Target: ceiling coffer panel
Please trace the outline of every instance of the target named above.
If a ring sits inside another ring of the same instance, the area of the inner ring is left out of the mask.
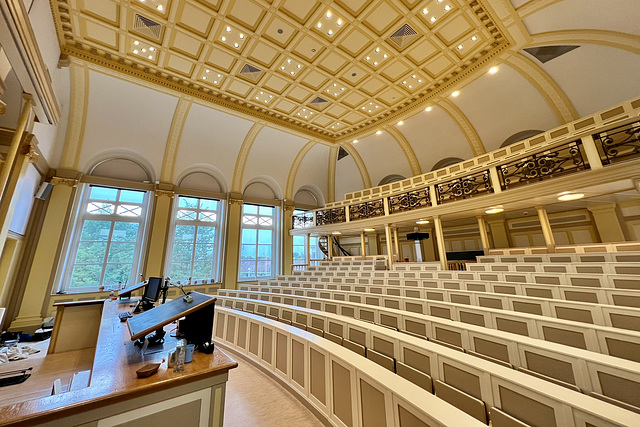
[[[463,85],[465,79],[471,78],[501,51],[509,47],[509,40],[501,34],[483,0],[446,0],[399,1],[384,0],[323,2],[287,0],[270,7],[258,0],[238,0],[227,2],[208,0],[113,0],[113,7],[85,8],[83,0],[52,0],[52,8],[63,53],[178,91],[305,135],[331,142],[343,141],[395,120],[447,91],[451,85]],[[81,23],[100,21],[101,32]],[[315,115],[298,115],[300,108],[313,109]],[[153,52],[142,52],[141,45]]]

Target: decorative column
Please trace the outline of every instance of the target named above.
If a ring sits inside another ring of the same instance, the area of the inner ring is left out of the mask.
[[[480,237],[481,237],[482,248],[484,252],[485,255],[488,255],[490,248],[490,247],[486,225],[486,224],[483,217],[481,216],[477,216],[477,220],[479,228]]]
[[[308,232],[305,236],[305,263],[309,266],[311,265],[310,256],[310,251],[311,247],[310,240],[311,235]]]
[[[143,273],[144,279],[151,277],[163,277],[169,231],[171,221],[172,203],[175,196],[172,184],[157,184],[154,194],[153,212],[149,242],[148,241],[146,256]]]
[[[36,247],[32,263],[28,273],[28,277],[17,318],[11,323],[10,330],[15,331],[34,331],[41,326],[43,318],[43,310],[47,315],[45,304],[52,291],[56,265],[60,257],[69,213],[72,207],[77,188],[77,179],[54,177],[50,181],[54,186],[48,201],[47,209]]]
[[[509,237],[504,218],[500,217],[495,218],[486,220],[491,230],[491,234],[493,241],[493,246],[496,248],[510,248]]]
[[[367,253],[366,248],[366,242],[365,233],[363,230],[360,235],[361,245],[361,254],[363,257],[366,256]]]
[[[425,228],[428,233],[430,234],[430,238],[426,240],[420,241],[420,245],[423,250],[423,262],[433,261],[437,260],[436,259],[436,245],[434,245],[435,240],[435,236],[434,227],[431,225],[427,225]],[[420,227],[423,228],[423,226]]]
[[[332,260],[333,258],[333,242],[332,237],[334,237],[330,234],[328,235],[327,236],[327,247],[329,260]]]
[[[397,228],[393,227],[394,246],[395,250],[397,259],[398,262],[402,262],[399,243],[399,237]]]
[[[371,255],[377,255],[379,254],[378,245],[378,236],[377,232],[372,232],[367,235],[368,248],[367,252]]]
[[[393,264],[393,249],[391,239],[392,241],[392,234],[390,225],[386,224],[385,225],[385,234],[387,251],[388,261],[388,265],[390,269]]]
[[[594,219],[595,224],[601,239],[602,243],[615,242],[623,242],[626,240],[624,231],[620,223],[616,204],[613,203],[594,206],[587,206],[587,208],[591,213]]]
[[[293,212],[295,207],[291,202],[285,201],[283,205],[283,225],[282,229],[283,255],[282,259],[283,263],[282,270],[285,275],[290,275],[291,273],[293,261],[293,237],[290,233],[290,231],[293,227]]]
[[[225,248],[223,260],[223,287],[229,289],[236,289],[238,280],[240,248],[242,210],[243,203],[242,195],[237,193],[233,193],[228,196],[225,237]]]
[[[537,206],[536,209],[538,213],[538,217],[541,224],[543,234],[545,241],[546,246],[549,252],[555,252],[555,241],[546,210],[541,206]]]
[[[38,156],[35,147],[35,142],[32,143],[33,139],[33,135],[28,135],[13,160],[11,164],[5,162],[4,168],[12,170],[4,184],[4,194],[0,202],[0,254],[1,254],[5,244],[16,205],[19,193],[23,184],[23,179],[27,171],[28,165],[36,161]]]
[[[13,135],[12,140],[7,153],[5,156],[2,170],[0,170],[0,195],[2,195],[2,200],[7,199],[6,191],[6,187],[18,156],[21,143],[22,143],[25,131],[29,125],[33,120],[32,111],[33,101],[33,97],[27,94],[23,94],[23,99],[26,101],[19,118],[17,126]]]
[[[448,270],[448,265],[446,255],[446,249],[444,239],[443,229],[441,220],[437,215],[434,219],[434,223],[437,242],[438,252],[440,260],[441,268],[443,270]]]

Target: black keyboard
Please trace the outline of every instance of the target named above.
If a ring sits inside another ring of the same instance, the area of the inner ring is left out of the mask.
[[[124,313],[120,313],[118,316],[121,322],[125,322],[128,318],[134,317],[133,316],[131,312],[122,312]]]

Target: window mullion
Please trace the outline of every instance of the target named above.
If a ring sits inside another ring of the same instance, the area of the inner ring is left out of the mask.
[[[103,260],[101,275],[98,285],[99,286],[104,283],[104,277],[105,277],[108,260],[113,233],[115,226],[115,221],[111,222],[110,230],[107,242],[105,253]]]

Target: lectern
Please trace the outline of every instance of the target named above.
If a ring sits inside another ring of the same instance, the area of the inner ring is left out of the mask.
[[[127,321],[132,341],[144,338],[149,334],[178,319],[185,317],[180,329],[185,335],[188,342],[196,345],[199,351],[208,352],[212,336],[214,312],[216,297],[196,292],[191,292],[192,302],[186,302],[182,296],[143,313],[139,314]]]

